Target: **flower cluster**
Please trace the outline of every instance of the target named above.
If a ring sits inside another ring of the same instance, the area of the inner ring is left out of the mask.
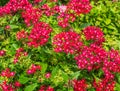
[[[92,8],[90,4],[89,0],[70,0],[68,4],[68,9],[73,10],[74,10],[74,11],[77,15],[84,14],[85,14],[89,13]]]
[[[27,9],[28,8],[32,7],[32,5],[27,1],[29,0],[9,0],[9,1],[5,6],[1,7],[0,8],[0,16],[7,14],[10,14],[17,11],[22,9],[23,10]]]
[[[74,14],[70,13],[72,14],[62,13],[57,17],[58,21],[58,25],[62,27],[63,28],[67,28],[65,27],[69,26],[69,22],[74,22],[76,17],[75,18]]]
[[[18,31],[16,34],[17,41],[18,40],[19,40],[27,38],[28,34],[28,33],[24,31],[26,30],[20,30],[22,31]]]
[[[109,59],[105,61],[103,65],[103,68],[102,68],[106,77],[109,78],[114,78],[114,75],[111,73],[115,73],[120,72],[120,56],[119,52],[113,49],[111,49],[109,53],[108,51],[108,58],[106,59]]]
[[[114,91],[115,84],[116,82],[112,80],[113,81],[107,81],[109,80],[105,78],[103,79],[102,80],[98,82],[95,80],[93,83],[93,85],[96,90],[97,91]]]
[[[15,73],[16,72],[11,72],[9,68],[6,68],[6,69],[2,71],[0,75],[4,77],[11,78],[9,77],[14,77]]]
[[[33,28],[30,33],[30,35],[28,37],[28,45],[31,46],[36,47],[44,45],[48,40],[49,36],[50,32],[51,34],[52,29],[49,25],[43,22],[38,22],[40,23],[35,24]]]
[[[53,12],[52,8],[49,7],[48,4],[44,4],[42,7],[43,11],[46,16],[50,16],[54,14],[54,10]]]
[[[54,89],[50,86],[48,86],[42,85],[39,90],[40,91],[54,91]]]
[[[83,32],[86,38],[86,40],[93,40],[97,43],[102,44],[100,43],[104,42],[104,36],[103,38],[104,35],[101,29],[95,26],[90,26],[86,27],[83,31]]]
[[[74,91],[86,91],[87,87],[87,84],[85,79],[81,79],[83,80],[74,80]]]
[[[97,68],[95,67],[99,67],[97,66],[102,64],[104,60],[103,61],[104,56],[108,55],[107,54],[105,50],[98,46],[92,45],[90,47],[84,46],[83,49],[82,49],[80,54],[75,57],[75,60],[77,60],[77,64],[80,69],[86,69],[90,71],[90,70],[95,69]]]
[[[22,16],[24,19],[25,24],[28,26],[32,25],[30,24],[35,24],[39,22],[39,18],[41,17],[42,13],[42,11],[40,9],[36,8],[32,8],[34,7],[26,9],[23,13],[22,11]]]
[[[34,74],[37,70],[41,70],[41,66],[40,65],[36,65],[32,64],[32,66],[27,70],[27,74]]]
[[[20,82],[18,81],[14,82],[13,84],[11,83],[8,84],[7,81],[3,81],[2,85],[1,83],[0,86],[2,90],[3,91],[15,91],[20,87],[22,86]]]
[[[7,82],[5,81],[1,84],[0,85],[0,86],[2,90],[3,91],[15,91],[15,88],[11,85],[13,84],[7,84]]]
[[[14,60],[14,64],[16,64],[17,63],[19,58],[22,56],[27,56],[27,52],[25,52],[23,48],[20,48],[16,50],[16,52]]]
[[[59,34],[56,35],[53,39],[54,50],[57,52],[61,52],[70,53],[72,54],[80,50],[82,46],[82,43],[80,37],[76,32],[69,31],[67,32],[63,32]]]
[[[0,56],[4,56],[6,52],[7,51],[1,50],[0,51]]]

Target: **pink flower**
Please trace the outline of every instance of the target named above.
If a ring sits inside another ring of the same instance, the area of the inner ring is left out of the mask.
[[[7,51],[1,50],[0,51],[0,56],[4,56],[6,52]]]
[[[51,74],[51,72],[50,74],[49,72],[45,74],[45,78],[50,78]]]
[[[66,11],[67,7],[68,6],[63,5],[59,6],[59,8],[61,13]]]

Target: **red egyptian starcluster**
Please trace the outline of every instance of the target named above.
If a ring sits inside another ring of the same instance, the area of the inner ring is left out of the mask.
[[[93,69],[98,69],[95,67],[98,67],[103,64],[103,63],[105,59],[103,58],[106,58],[107,54],[107,53],[104,49],[100,47],[95,45],[91,45],[90,47],[86,46],[84,46],[80,54],[75,57],[75,60],[77,60],[77,64],[80,69],[85,69],[89,70],[89,71]]]
[[[15,88],[11,85],[13,84],[7,84],[7,82],[5,81],[1,84],[0,85],[0,86],[2,90],[3,91],[15,91]]]
[[[16,36],[17,40],[21,40],[27,38],[28,37],[28,33],[26,32],[24,31],[26,30],[20,30],[22,31],[18,31],[16,34]]]
[[[23,50],[25,49],[22,48],[20,48],[16,50],[15,58],[14,59],[13,63],[16,64],[17,63],[19,58],[22,56],[27,56],[28,53]]]
[[[73,84],[74,82],[74,91],[86,91],[87,85],[86,80],[84,79],[80,80],[74,80]]]
[[[62,13],[57,17],[58,21],[58,25],[62,27],[63,28],[67,28],[65,27],[69,26],[69,22],[74,22],[76,17],[75,18],[74,14],[70,13],[72,14]]]
[[[27,70],[27,74],[34,74],[37,70],[41,70],[41,66],[40,65],[36,65],[32,64],[30,68]]]
[[[7,68],[1,72],[0,76],[7,77],[7,78],[14,77],[15,73],[16,72],[11,72],[9,68]]]
[[[32,7],[32,5],[27,1],[29,0],[9,0],[9,1],[5,6],[1,7],[0,8],[0,16],[3,15],[13,13],[17,11],[23,9],[21,10],[26,9]]]
[[[7,51],[1,50],[0,51],[0,56],[4,56],[6,52]]]
[[[86,38],[86,40],[92,40],[96,42],[97,43],[102,44],[100,43],[104,42],[104,35],[102,31],[99,27],[93,26],[90,26],[86,27],[83,31],[83,32]]]
[[[108,58],[106,59],[109,59],[105,61],[103,65],[103,68],[102,68],[104,72],[105,76],[109,77],[107,78],[112,78],[115,76],[111,73],[115,73],[120,72],[120,56],[119,52],[113,49],[111,49],[108,53]]]
[[[68,4],[67,3],[68,9],[73,10],[74,10],[75,14],[80,15],[81,14],[85,14],[89,13],[92,8],[90,4],[89,0],[70,0]]]
[[[21,88],[21,83],[18,81],[17,81],[13,83],[8,83],[7,81],[3,81],[1,85],[0,83],[0,86],[2,90],[3,91],[16,91],[20,86]]]
[[[114,91],[114,87],[116,82],[112,79],[113,80],[109,80],[106,78],[102,79],[100,79],[102,80],[97,82],[96,79],[93,83],[93,85],[96,90],[94,91]]]
[[[26,9],[23,13],[22,11],[22,16],[24,19],[25,24],[28,26],[32,25],[30,24],[35,24],[39,22],[39,18],[41,17],[42,13],[42,11],[38,8],[34,8],[33,7]]]
[[[82,46],[81,38],[80,37],[76,32],[69,31],[67,32],[63,32],[59,34],[56,35],[53,39],[53,43],[54,49],[56,52],[60,52],[71,53],[71,54],[75,53],[75,52],[80,50]]]
[[[50,86],[48,86],[42,85],[38,91],[55,91],[53,90],[55,89]]]
[[[31,46],[36,47],[44,45],[48,40],[49,36],[50,32],[51,34],[52,29],[49,25],[43,22],[38,22],[40,23],[35,24],[33,28],[30,33],[30,35],[28,37],[28,45]]]

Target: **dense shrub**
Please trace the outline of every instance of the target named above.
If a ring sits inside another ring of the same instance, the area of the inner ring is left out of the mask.
[[[119,27],[120,29],[119,12],[120,12],[119,7],[120,3],[116,1],[101,1],[91,0],[91,2],[88,0],[28,0],[9,0],[9,2],[5,1],[5,3],[1,3],[2,7],[0,7],[0,89],[3,91],[119,91],[120,87],[120,56],[119,50],[119,45],[115,43],[116,44],[111,44],[111,42],[119,41]]]

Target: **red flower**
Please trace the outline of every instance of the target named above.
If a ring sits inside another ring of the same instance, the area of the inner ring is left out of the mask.
[[[44,45],[46,42],[47,44],[47,42],[49,38],[49,34],[51,33],[52,29],[49,25],[43,22],[38,22],[40,23],[35,24],[29,36],[28,37],[28,41],[29,39],[28,45],[31,46],[36,47]]]
[[[74,91],[86,91],[87,87],[86,80],[84,79],[80,80],[74,80]]]
[[[63,32],[59,34],[56,35],[53,39],[53,43],[54,49],[56,52],[60,52],[71,53],[72,54],[80,50],[82,46],[82,43],[80,37],[77,33],[70,31],[68,32]]]

